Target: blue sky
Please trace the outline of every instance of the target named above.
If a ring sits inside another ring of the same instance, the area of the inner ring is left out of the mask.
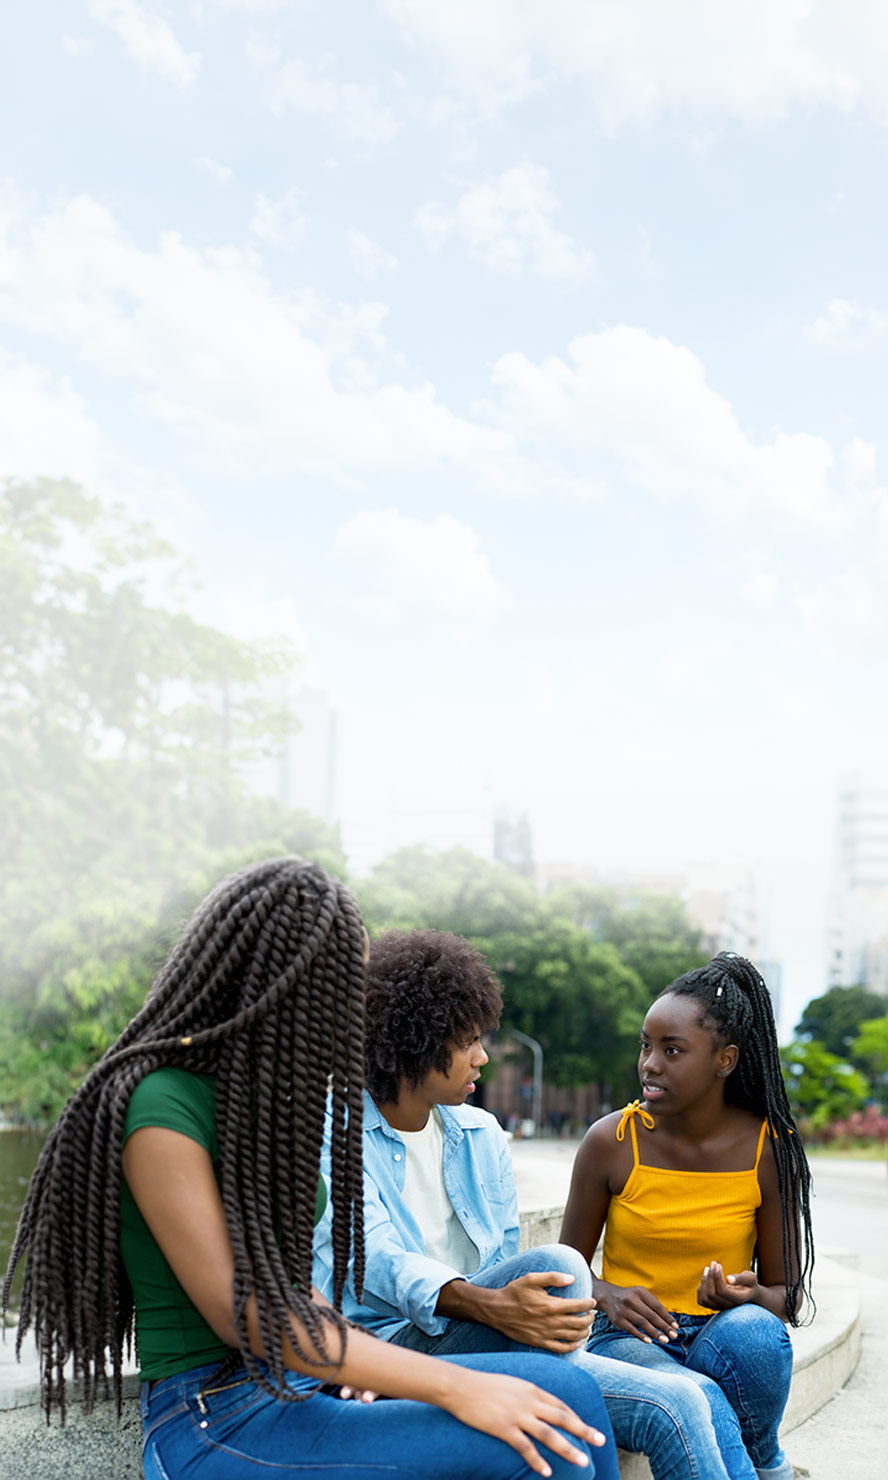
[[[495,801],[529,812],[539,855],[601,867],[680,869],[690,862],[757,867],[771,892],[769,953],[784,959],[788,1001],[800,1006],[820,989],[834,789],[841,771],[884,765],[888,523],[886,222],[888,19],[882,4],[773,0],[472,0],[340,3],[335,0],[37,0],[6,15],[0,109],[0,448],[6,474],[67,473],[153,517],[194,560],[204,581],[203,611],[245,632],[286,630],[305,654],[305,678],[326,688],[345,717],[342,790],[345,824],[368,854],[416,828],[442,843]]]

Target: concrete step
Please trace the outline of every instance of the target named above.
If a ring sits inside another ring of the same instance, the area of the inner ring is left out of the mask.
[[[48,1426],[41,1412],[36,1363],[29,1348],[22,1366],[14,1363],[14,1332],[10,1331],[0,1347],[0,1426],[4,1440],[0,1449],[0,1480],[93,1480],[100,1475],[112,1480],[139,1480],[142,1475],[137,1378],[132,1374],[126,1378],[122,1420],[118,1425],[112,1403],[102,1403],[87,1416],[72,1384],[67,1424],[63,1429],[55,1418]],[[816,1316],[810,1325],[791,1332],[795,1355],[793,1380],[782,1433],[789,1433],[830,1401],[854,1371],[860,1352],[860,1305],[853,1256],[841,1250],[819,1251],[815,1272]],[[562,1208],[532,1212],[522,1217],[522,1247],[557,1241]],[[621,1480],[650,1480],[650,1469],[644,1456],[621,1453]]]

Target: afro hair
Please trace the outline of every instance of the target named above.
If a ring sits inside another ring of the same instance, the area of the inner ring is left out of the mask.
[[[402,1081],[415,1088],[433,1068],[446,1073],[450,1065],[453,1045],[478,1032],[486,1032],[498,1026],[502,1009],[501,986],[482,955],[464,939],[449,933],[426,930],[406,932],[391,930],[372,942],[367,970],[365,1022],[366,1087],[378,1104],[397,1103]]]

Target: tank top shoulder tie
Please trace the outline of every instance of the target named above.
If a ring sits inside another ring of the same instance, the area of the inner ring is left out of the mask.
[[[764,1119],[759,1130],[753,1166],[740,1171],[700,1171],[650,1166],[640,1160],[637,1130],[638,1118],[647,1131],[656,1131],[656,1120],[637,1099],[624,1108],[616,1128],[616,1139],[623,1142],[628,1124],[633,1152],[633,1164],[622,1190],[613,1196],[608,1209],[603,1250],[602,1278],[623,1288],[638,1285],[652,1291],[670,1311],[689,1314],[711,1314],[697,1302],[696,1294],[704,1266],[715,1260],[730,1274],[751,1268],[756,1240],[756,1214],[761,1202],[758,1169],[768,1127]]]

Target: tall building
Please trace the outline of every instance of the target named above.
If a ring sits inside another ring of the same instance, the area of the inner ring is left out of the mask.
[[[320,688],[302,687],[294,693],[284,695],[283,702],[299,719],[302,728],[296,733],[287,737],[279,754],[257,763],[252,772],[252,787],[261,794],[274,796],[287,805],[310,813],[331,825],[338,821],[339,731],[339,715],[331,706],[326,692]]]
[[[535,872],[532,837],[529,820],[526,813],[519,813],[505,806],[497,806],[494,813],[493,826],[493,861],[502,863],[514,871],[531,879]]]
[[[837,801],[834,878],[828,930],[828,981],[830,986],[863,984],[876,993],[888,993],[888,777],[853,773],[840,780]]]

